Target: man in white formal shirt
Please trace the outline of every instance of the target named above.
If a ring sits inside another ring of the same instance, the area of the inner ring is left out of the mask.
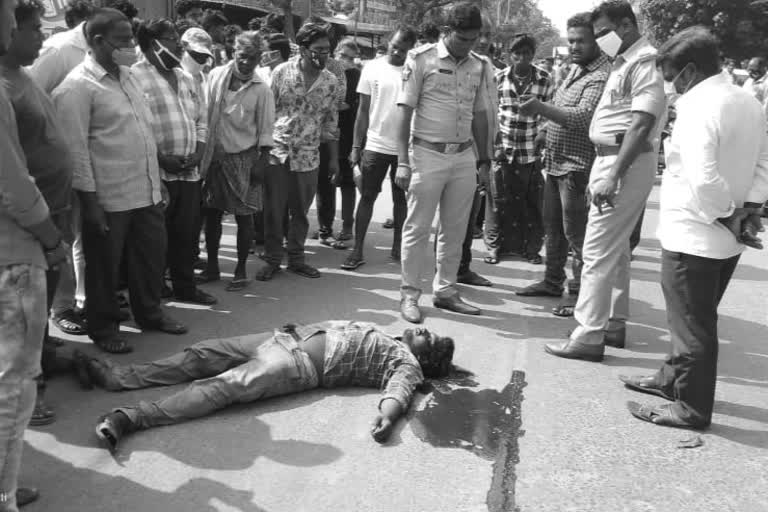
[[[659,237],[662,247],[662,280],[672,344],[670,354],[657,374],[646,377],[620,377],[630,389],[663,397],[673,402],[656,408],[628,402],[630,412],[640,419],[659,425],[688,428],[707,428],[711,422],[715,393],[718,353],[717,308],[746,245],[762,248],[754,233],[761,230],[759,214],[761,205],[768,199],[768,138],[764,130],[765,120],[761,105],[749,92],[732,85],[720,71],[718,41],[708,30],[699,26],[685,30],[668,41],[659,51],[658,63],[666,81],[670,82],[681,95],[676,104],[677,118],[669,147],[661,194]]]

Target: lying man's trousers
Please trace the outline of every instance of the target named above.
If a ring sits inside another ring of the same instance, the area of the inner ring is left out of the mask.
[[[116,409],[129,417],[136,430],[171,424],[207,415],[234,403],[245,403],[271,397],[290,394],[317,388],[319,381],[315,365],[290,334],[275,333],[251,335],[241,337],[203,341],[165,359],[143,364],[111,367],[113,379],[125,390],[177,384],[192,381],[191,385],[173,395],[154,402],[140,402],[137,407],[123,407]]]

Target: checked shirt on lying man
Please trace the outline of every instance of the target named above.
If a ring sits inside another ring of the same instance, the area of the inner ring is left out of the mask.
[[[169,358],[142,364],[116,365],[75,352],[74,358],[81,376],[88,375],[92,382],[111,391],[129,390],[194,381],[190,386],[171,396],[152,402],[141,402],[137,405],[118,408],[100,419],[96,434],[113,449],[122,436],[133,431],[171,424],[207,415],[234,403],[243,403],[315,389],[347,386],[381,388],[383,392],[379,404],[379,413],[372,432],[374,439],[381,442],[388,438],[397,419],[408,409],[416,389],[423,383],[425,377],[438,378],[447,375],[450,370],[454,347],[453,339],[440,337],[424,329],[407,329],[401,338],[386,335],[371,324],[358,322],[330,321],[301,328],[287,326],[274,332],[200,342]]]

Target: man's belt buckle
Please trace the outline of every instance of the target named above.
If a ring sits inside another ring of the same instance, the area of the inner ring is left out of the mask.
[[[445,149],[444,153],[447,154],[453,154],[457,153],[462,145],[461,143],[448,143],[446,144],[445,145]]]

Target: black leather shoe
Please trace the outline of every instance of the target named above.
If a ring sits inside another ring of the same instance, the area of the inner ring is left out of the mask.
[[[568,340],[558,345],[548,344],[545,347],[545,351],[550,354],[561,358],[582,360],[594,362],[602,362],[604,355],[604,345],[587,345],[577,341],[572,340]]]
[[[133,425],[129,418],[123,412],[112,412],[100,418],[96,428],[96,434],[100,441],[112,452],[116,450],[120,440],[131,431]]]
[[[655,376],[630,376],[620,375],[619,380],[624,383],[627,388],[635,391],[660,397],[670,401],[674,401],[674,398],[663,390],[658,384]]]
[[[217,300],[214,296],[203,291],[204,290],[196,289],[192,293],[186,294],[175,294],[175,299],[184,302],[209,306],[217,304]]]
[[[411,323],[418,324],[422,323],[423,319],[421,311],[416,300],[410,299],[402,299],[400,304],[401,314],[403,318],[407,321]]]
[[[469,271],[462,273],[457,276],[457,282],[463,284],[473,286],[492,287],[492,282],[473,271],[469,270]]]
[[[22,487],[18,487],[16,491],[16,503],[19,508],[23,507],[38,500],[40,496],[40,494],[38,490],[34,488]]]
[[[623,329],[612,331],[605,331],[604,336],[604,344],[615,348],[624,349],[626,344],[626,328],[621,328]]]
[[[433,301],[433,305],[437,308],[446,310],[461,314],[470,315],[481,315],[482,311],[478,308],[465,303],[457,294],[452,297],[446,298],[435,298]]]
[[[692,422],[686,421],[679,417],[672,409],[672,404],[666,404],[656,407],[645,404],[640,404],[629,400],[627,407],[630,413],[635,417],[639,419],[656,425],[663,426],[686,429],[701,430],[706,429],[710,423],[702,422]]]

